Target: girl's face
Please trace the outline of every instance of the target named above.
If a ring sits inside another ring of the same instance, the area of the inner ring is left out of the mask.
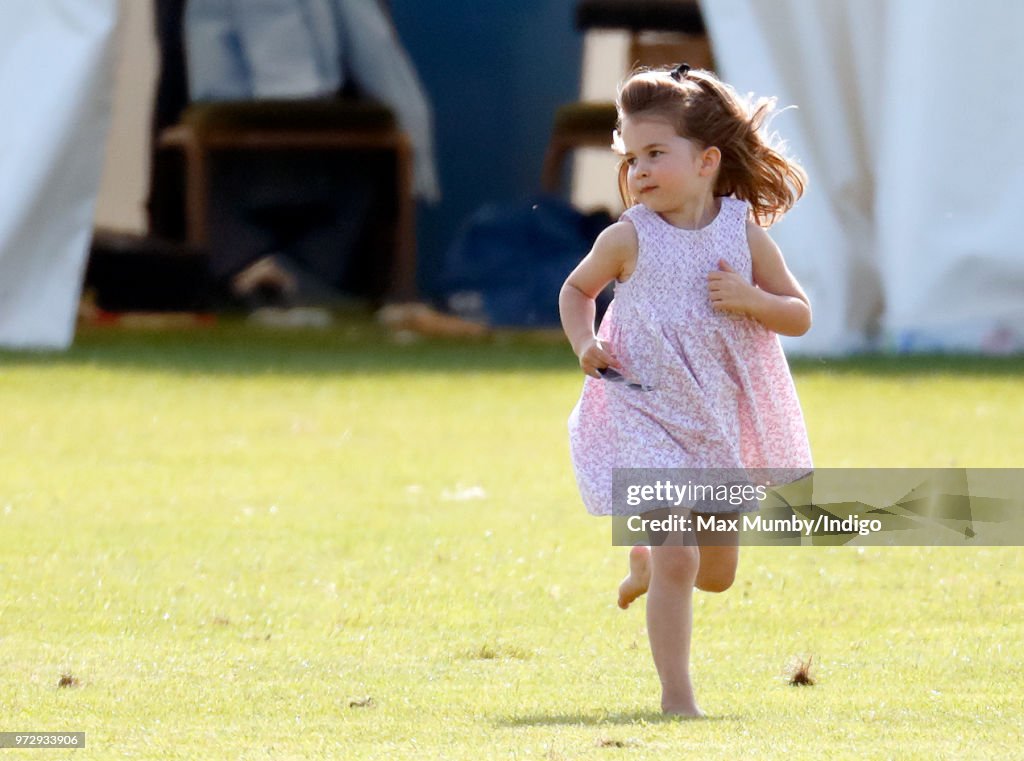
[[[672,212],[688,202],[701,198],[711,190],[714,166],[709,166],[707,154],[715,148],[702,150],[693,142],[678,135],[668,122],[657,117],[623,117],[620,135],[627,168],[627,186],[632,198],[658,213]]]

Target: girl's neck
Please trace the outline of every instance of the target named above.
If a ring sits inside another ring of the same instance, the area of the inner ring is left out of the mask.
[[[668,223],[679,228],[691,230],[702,229],[711,223],[717,216],[721,207],[721,199],[714,196],[710,193],[699,198],[685,202],[675,209],[659,212],[660,216]]]

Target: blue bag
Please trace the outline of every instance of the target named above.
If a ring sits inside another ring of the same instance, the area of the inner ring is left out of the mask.
[[[604,210],[586,215],[562,199],[546,196],[518,205],[487,204],[474,212],[461,227],[446,254],[438,284],[447,307],[455,313],[467,319],[481,320],[498,327],[551,327],[559,325],[558,295],[565,278],[589,251],[598,234],[613,221]],[[607,300],[603,299],[598,310],[602,312]]]

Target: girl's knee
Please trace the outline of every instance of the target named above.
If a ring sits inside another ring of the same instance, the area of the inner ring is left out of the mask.
[[[712,572],[699,572],[696,581],[695,586],[702,591],[716,593],[720,593],[725,591],[731,587],[735,579],[735,569],[717,569]]]
[[[738,564],[738,546],[702,546],[700,550],[700,566],[695,584],[697,588],[703,591],[716,593],[723,592],[730,588],[734,582]]]
[[[682,585],[693,585],[697,576],[700,563],[699,549],[694,546],[662,546],[652,548],[652,577]]]

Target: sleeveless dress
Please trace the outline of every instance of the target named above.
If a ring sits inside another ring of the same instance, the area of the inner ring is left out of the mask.
[[[750,207],[743,201],[723,196],[719,213],[709,225],[696,231],[677,228],[643,205],[632,206],[621,217],[634,225],[640,242],[636,267],[630,278],[615,285],[615,295],[597,334],[621,363],[627,379],[650,390],[586,376],[580,398],[569,418],[570,453],[580,493],[589,513],[611,516],[613,468],[708,468],[809,469],[812,464],[806,429],[791,375],[777,335],[750,319],[734,319],[711,309],[707,277],[723,258],[738,273],[751,282],[751,257],[745,229]]]

